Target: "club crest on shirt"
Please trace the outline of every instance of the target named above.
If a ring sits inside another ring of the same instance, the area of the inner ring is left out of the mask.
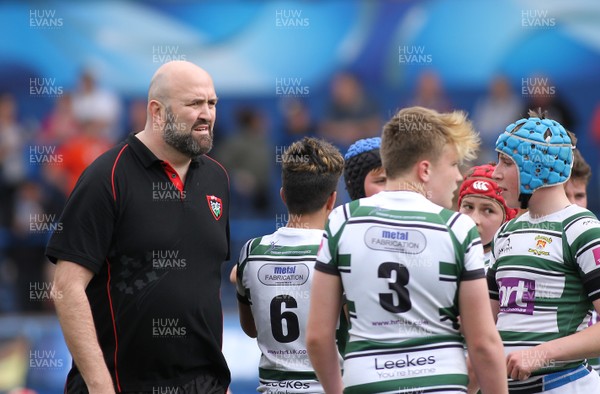
[[[212,213],[214,218],[217,220],[221,219],[223,208],[222,199],[213,195],[207,195],[206,198],[207,198],[207,202]]]
[[[550,253],[544,250],[545,249],[547,244],[552,243],[552,238],[545,236],[541,235],[537,235],[535,238],[536,244],[535,243],[535,248],[529,248],[527,252],[532,253],[537,256],[542,256],[540,255],[548,256],[549,254]]]

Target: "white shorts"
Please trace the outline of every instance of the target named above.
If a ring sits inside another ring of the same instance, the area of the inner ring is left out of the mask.
[[[597,372],[586,366],[583,365],[573,370],[567,371],[564,374],[558,373],[547,375],[543,378],[543,390],[542,390],[539,376],[517,383],[517,385],[521,386],[522,390],[514,389],[509,384],[509,392],[512,394],[524,393],[555,394],[600,394],[600,377]],[[527,391],[528,388],[532,391]]]

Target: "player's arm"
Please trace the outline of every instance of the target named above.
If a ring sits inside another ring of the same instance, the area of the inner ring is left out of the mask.
[[[238,307],[239,319],[242,329],[249,337],[253,338],[257,338],[257,332],[255,323],[254,319],[250,305],[243,302],[238,299]]]
[[[507,367],[509,376],[515,379],[523,380],[529,377],[533,371],[543,365],[548,365],[556,361],[565,361],[578,359],[600,357],[600,324],[595,324],[571,335],[553,340],[525,350],[517,351],[510,353],[507,357]],[[600,299],[595,299],[593,303],[596,312],[600,314]]]
[[[229,279],[231,284],[236,285],[237,279],[237,264],[233,266],[230,272]]]
[[[243,289],[242,278],[242,273],[238,268],[238,263],[232,269],[230,273],[230,281],[236,285],[236,292],[240,325],[245,334],[252,338],[257,338],[257,331],[255,322],[250,304],[250,302],[247,297],[242,294],[246,294]],[[242,257],[239,264],[243,264],[243,259]],[[242,249],[242,254],[243,252],[246,246]]]
[[[340,276],[315,271],[311,290],[309,315],[307,325],[306,340],[309,357],[316,374],[326,393],[341,394],[343,390],[343,386],[336,342],[335,334],[342,303],[342,288]]]
[[[483,393],[508,393],[506,367],[502,342],[495,325],[487,295],[488,291],[485,279],[461,280],[459,294],[459,304],[461,320],[464,335],[466,340],[470,363]]]
[[[500,309],[500,305],[498,300],[495,300],[491,299],[490,302],[491,309],[492,311],[492,315],[494,319],[494,322],[497,323],[498,316]]]
[[[88,284],[93,277],[95,273],[80,265],[69,261],[59,260],[56,267],[53,286],[53,295],[56,311],[62,328],[66,343],[80,372],[91,394],[115,394],[113,382],[104,359],[98,340],[90,305],[85,291]]]

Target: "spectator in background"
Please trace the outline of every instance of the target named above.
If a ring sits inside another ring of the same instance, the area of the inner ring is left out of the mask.
[[[56,156],[61,161],[48,164],[45,169],[45,173],[50,182],[63,191],[65,196],[69,196],[83,170],[87,167],[99,156],[114,145],[103,133],[102,123],[95,121],[88,121],[81,124],[81,132],[68,140],[56,150]]]
[[[283,128],[284,134],[282,144],[286,146],[291,145],[293,142],[306,136],[311,137],[316,134],[316,125],[312,118],[310,111],[306,103],[298,99],[294,98],[282,101],[280,107],[283,114]]]
[[[61,231],[58,220],[59,207],[53,205],[51,200],[45,192],[43,185],[36,181],[28,180],[22,182],[16,190],[14,201],[12,207],[13,214],[11,224],[12,240],[6,252],[10,260],[14,265],[16,273],[15,292],[18,309],[22,312],[30,312],[51,310],[52,305],[47,293],[37,297],[30,289],[44,289],[43,283],[49,283],[52,269],[48,267],[44,253],[46,240],[52,230]]]
[[[236,206],[238,214],[244,212],[254,215],[265,214],[269,207],[269,193],[271,189],[271,173],[274,161],[274,150],[268,138],[267,122],[263,114],[254,108],[243,108],[238,110],[236,116],[237,130],[226,138],[215,152],[215,157],[222,163],[229,173],[231,182],[232,205]]]
[[[12,200],[17,186],[25,177],[25,163],[23,150],[25,145],[24,130],[17,120],[17,105],[15,99],[11,94],[5,93],[0,96],[0,227],[6,227],[10,224]]]
[[[450,100],[446,97],[441,80],[440,79],[438,73],[433,70],[428,70],[421,74],[417,82],[415,94],[410,104],[412,106],[421,106],[426,108],[433,109],[439,112],[445,112],[450,110],[451,108]]]
[[[485,163],[496,160],[497,156],[494,147],[498,134],[502,130],[515,119],[519,117],[522,107],[522,103],[518,95],[515,94],[507,78],[503,76],[497,76],[491,81],[487,94],[478,100],[475,106],[472,117],[475,128],[479,133],[482,141],[480,154],[477,160],[481,163]]]
[[[377,104],[370,98],[366,94],[363,86],[356,76],[347,72],[342,72],[334,76],[331,85],[330,101],[319,127],[319,135],[331,142],[345,148],[358,139],[379,135],[382,123]]]
[[[558,94],[556,86],[553,85],[548,77],[536,75],[522,81],[521,91],[522,95],[528,99],[522,108],[519,116],[523,117],[527,117],[529,110],[547,112],[547,118],[552,119],[561,124],[565,128],[572,131],[575,123],[575,118],[572,111],[566,103],[562,100]]]
[[[76,136],[80,131],[80,126],[75,115],[73,104],[73,98],[71,93],[65,93],[57,98],[54,106],[50,114],[43,120],[38,141],[43,144],[61,144]]]
[[[79,122],[84,123],[95,122],[101,131],[101,135],[112,143],[116,142],[122,137],[118,122],[119,122],[121,113],[121,104],[117,96],[109,90],[103,89],[98,86],[93,74],[88,69],[81,74],[78,88],[73,94],[73,102],[75,117]]]

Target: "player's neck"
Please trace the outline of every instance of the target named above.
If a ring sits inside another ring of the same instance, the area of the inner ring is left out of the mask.
[[[543,217],[562,210],[571,204],[565,193],[562,185],[558,185],[545,188],[540,188],[535,191],[529,201],[528,207],[529,215],[533,218]]]
[[[306,214],[298,214],[288,213],[289,219],[285,227],[295,228],[310,229],[314,229],[323,230],[325,222],[327,218],[327,213],[323,210],[314,213]]]
[[[417,178],[405,177],[400,177],[392,179],[388,178],[386,182],[385,191],[411,191],[416,192],[422,194],[426,196],[427,192],[425,188],[425,184]]]

